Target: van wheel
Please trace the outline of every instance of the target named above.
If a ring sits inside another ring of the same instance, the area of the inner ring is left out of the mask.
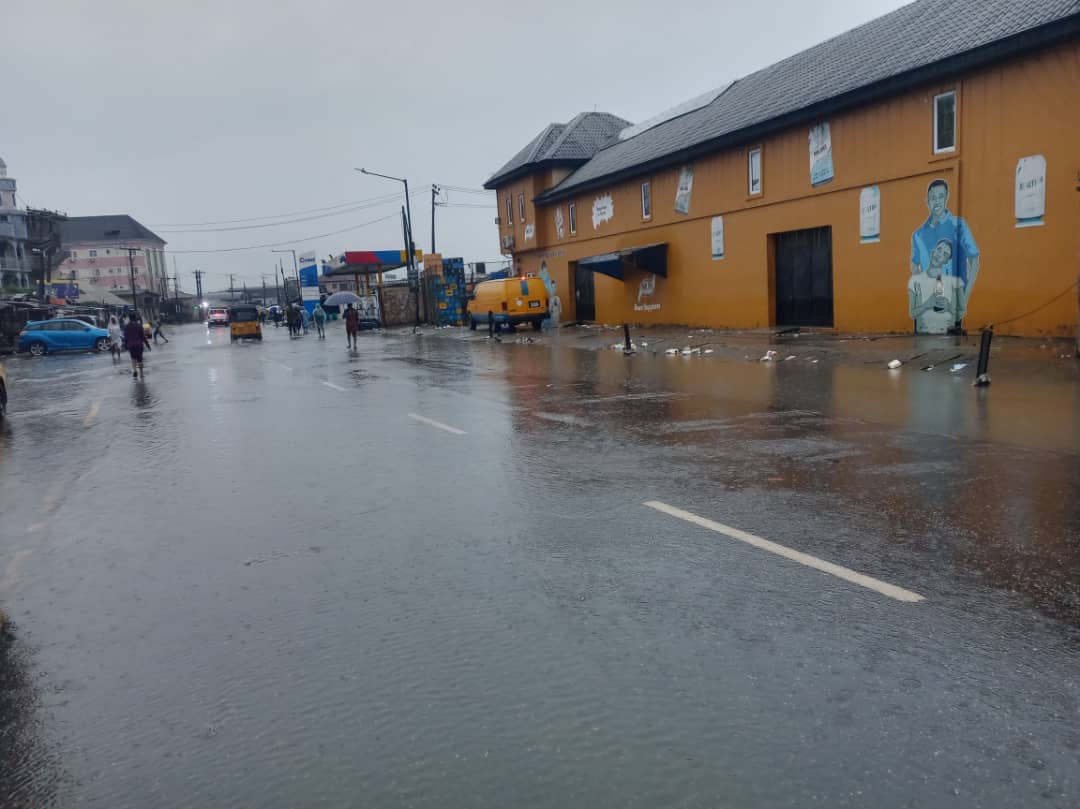
[[[475,331],[477,330],[477,323],[475,318],[469,317],[469,326],[470,330]]]
[[[533,321],[533,326],[535,331],[542,331],[543,325],[543,319],[538,319]]]

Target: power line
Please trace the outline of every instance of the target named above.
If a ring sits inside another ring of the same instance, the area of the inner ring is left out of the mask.
[[[298,216],[332,210],[395,197],[395,194],[388,194],[369,198],[323,207],[285,213],[247,218],[210,221],[193,223],[160,223],[150,226],[159,228],[180,227],[195,227],[252,222],[291,216]]]
[[[188,233],[208,233],[260,229],[301,222],[311,221],[339,216],[397,201],[399,195],[395,194],[352,207],[336,211],[288,220],[284,220],[257,224],[241,225],[213,228],[169,230],[158,227],[158,232],[167,234]],[[416,193],[409,196],[416,196]]]
[[[200,254],[236,252],[276,247],[296,244],[342,234],[370,225],[397,218],[400,214],[396,213],[373,220],[355,225],[335,231],[278,242],[227,248],[184,250],[170,250],[171,254]]]
[[[495,192],[482,189],[477,189],[443,184],[439,183],[439,187],[444,190],[453,191],[461,193],[465,193],[483,195],[491,195]]]
[[[466,208],[476,208],[495,209],[499,206],[492,204],[466,203],[459,203],[441,202],[435,204],[439,207]]]

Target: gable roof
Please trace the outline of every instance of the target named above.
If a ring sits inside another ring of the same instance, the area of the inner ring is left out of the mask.
[[[734,82],[711,103],[603,148],[558,185],[538,195],[537,202],[549,202],[657,167],[676,163],[725,147],[749,142],[766,134],[925,84],[941,77],[988,64],[1080,34],[1080,0],[919,0]]]
[[[613,140],[622,129],[630,125],[628,121],[609,113],[591,112],[579,114],[566,124],[551,123],[502,167],[483,186],[490,189],[531,172],[543,166],[560,165],[577,165],[589,159],[601,148]]]
[[[83,242],[116,242],[128,240],[148,240],[166,244],[165,240],[128,215],[104,215],[100,216],[69,217],[60,223],[62,243],[67,244]]]

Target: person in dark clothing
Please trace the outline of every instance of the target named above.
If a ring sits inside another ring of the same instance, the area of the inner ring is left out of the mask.
[[[352,303],[348,303],[344,315],[347,337],[347,344],[350,349],[357,349],[357,336],[359,328],[359,313]]]
[[[155,323],[153,334],[153,339],[155,344],[157,344],[159,336],[167,345],[169,341],[161,329],[161,325],[160,321]]]
[[[149,350],[149,342],[138,314],[133,314],[124,328],[124,339],[132,364],[132,378],[139,378],[144,371],[143,358],[144,348]]]

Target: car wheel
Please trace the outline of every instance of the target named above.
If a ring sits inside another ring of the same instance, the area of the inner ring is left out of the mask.
[[[111,339],[107,337],[101,337],[96,340],[95,345],[96,350],[103,353],[109,350],[111,343]]]
[[[47,349],[44,343],[40,341],[35,341],[29,345],[28,350],[31,355],[39,357],[44,355],[47,353]]]
[[[543,319],[535,319],[533,323],[534,330],[538,331],[542,331],[543,325]]]

